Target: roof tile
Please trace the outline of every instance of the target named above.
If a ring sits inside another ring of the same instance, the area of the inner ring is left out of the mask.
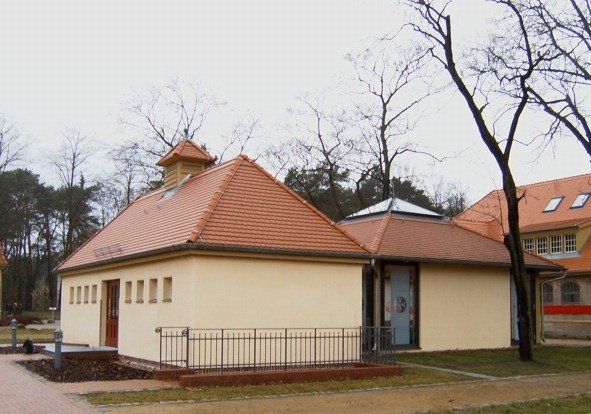
[[[86,266],[108,259],[117,258],[192,242],[214,246],[219,245],[276,250],[301,251],[313,251],[327,254],[340,253],[363,254],[367,252],[357,240],[347,234],[316,209],[245,156],[241,156],[236,159],[208,169],[192,177],[170,197],[164,197],[164,190],[158,190],[141,197],[130,205],[58,267],[59,271]],[[105,251],[110,252],[105,257],[101,254]]]

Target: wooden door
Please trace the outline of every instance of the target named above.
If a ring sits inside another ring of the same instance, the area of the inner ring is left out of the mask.
[[[119,306],[119,298],[120,284],[118,279],[113,281],[108,281],[107,284],[106,313],[106,330],[105,345],[116,348],[118,345],[118,328]]]

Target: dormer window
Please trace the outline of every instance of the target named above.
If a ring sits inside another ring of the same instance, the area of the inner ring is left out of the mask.
[[[575,199],[572,205],[571,204],[571,209],[581,208],[585,205],[591,194],[587,193],[580,193]]]
[[[552,212],[556,210],[564,198],[563,196],[559,197],[556,197],[550,200],[550,201],[546,207],[543,211],[544,212]]]

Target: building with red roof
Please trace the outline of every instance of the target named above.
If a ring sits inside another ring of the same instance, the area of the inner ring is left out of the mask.
[[[520,227],[524,250],[551,260],[567,269],[566,274],[551,272],[546,272],[537,287],[537,302],[543,305],[544,332],[548,336],[564,336],[580,338],[591,337],[591,201],[591,173],[576,176],[519,186],[518,191],[522,199],[519,205]],[[464,227],[501,241],[506,227],[506,204],[502,190],[494,190],[457,217],[454,222]]]
[[[391,326],[395,331],[398,346],[417,347],[424,350],[509,347],[512,339],[517,339],[515,292],[511,290],[510,259],[507,249],[500,242],[449,222],[439,214],[398,199],[391,199],[349,217],[340,224],[368,247],[374,260],[373,266],[365,268],[364,279],[365,292],[372,292],[365,297],[364,317],[370,325]],[[537,275],[540,271],[557,270],[556,264],[529,253],[525,260],[530,274]]]
[[[155,328],[165,326],[183,326],[199,328],[285,328],[308,327],[357,327],[361,325],[361,270],[370,260],[368,251],[364,245],[249,158],[243,155],[220,164],[204,149],[189,141],[182,141],[157,163],[165,169],[163,188],[141,196],[57,267],[62,281],[61,323],[65,342],[116,347],[120,354],[147,360],[158,360],[160,350]]]
[[[65,342],[116,347],[120,355],[161,362],[163,353],[178,352],[186,363],[187,346],[169,343],[162,327],[181,327],[205,329],[254,328],[259,331],[270,328],[297,329],[300,335],[318,335],[318,329],[335,328],[344,335],[344,328],[389,332],[387,342],[392,338],[390,321],[401,315],[413,315],[395,341],[427,350],[508,346],[510,342],[509,287],[509,260],[502,244],[443,221],[437,214],[398,200],[401,212],[393,214],[393,202],[385,215],[383,203],[360,212],[339,225],[331,220],[245,155],[220,164],[203,148],[190,141],[182,141],[157,163],[164,168],[164,186],[138,198],[57,267],[62,281],[61,323]],[[552,263],[532,255],[527,260],[532,272],[558,268]],[[405,300],[399,304],[391,293],[395,284],[406,287]],[[457,334],[467,329],[476,330],[469,335]],[[418,338],[415,342],[405,339],[406,335]],[[313,329],[302,334],[301,328]]]

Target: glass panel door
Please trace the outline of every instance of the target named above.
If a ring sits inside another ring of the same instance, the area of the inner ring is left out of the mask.
[[[384,302],[384,319],[386,323],[389,323],[395,334],[395,340],[397,345],[417,345],[417,323],[416,306],[417,282],[415,266],[385,265]]]

